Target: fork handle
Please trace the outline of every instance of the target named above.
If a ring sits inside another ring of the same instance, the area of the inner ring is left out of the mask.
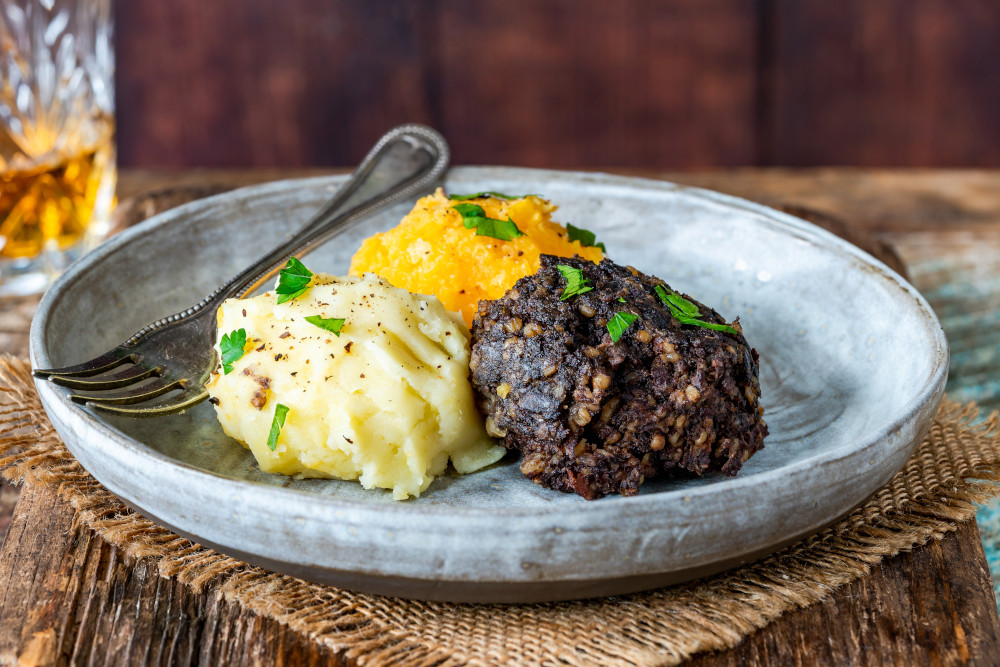
[[[383,208],[420,193],[435,183],[448,167],[449,149],[443,137],[433,129],[419,125],[404,125],[392,129],[380,139],[333,198],[320,209],[302,228],[265,256],[226,283],[208,298],[216,305],[228,298],[244,296],[273,277],[290,256],[302,256],[338,233],[355,221],[368,216]]]
[[[194,306],[146,326],[123,343],[122,348],[130,348],[151,331],[195,317],[206,310],[214,312],[225,299],[244,296],[272,278],[290,256],[302,256],[341,231],[355,221],[368,216],[383,208],[419,194],[435,183],[448,167],[450,153],[446,140],[436,131],[423,125],[409,124],[396,127],[383,135],[340,189],[303,227],[266,255],[231,279]]]

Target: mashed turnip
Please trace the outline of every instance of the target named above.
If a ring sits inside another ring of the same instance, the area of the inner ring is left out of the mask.
[[[437,296],[448,310],[461,312],[467,325],[471,325],[479,300],[499,299],[518,279],[537,272],[541,253],[569,257],[578,255],[595,263],[603,258],[602,249],[573,240],[567,228],[550,219],[556,207],[542,197],[532,195],[510,198],[487,196],[459,200],[451,199],[440,189],[433,195],[422,198],[394,229],[365,240],[352,259],[350,271],[353,276],[372,271],[390,281],[393,285],[415,292]],[[523,235],[508,241],[481,235],[463,224],[463,216],[453,207],[458,204],[470,204],[481,207],[488,218],[513,221]]]

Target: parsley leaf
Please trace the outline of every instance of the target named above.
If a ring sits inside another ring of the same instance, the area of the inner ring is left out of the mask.
[[[462,195],[448,195],[448,199],[456,201],[462,201],[486,197],[491,197],[499,199],[510,200],[520,199],[531,196],[540,196],[531,194],[519,195],[508,195],[493,191],[484,191],[480,192]]]
[[[232,365],[243,356],[247,340],[246,330],[242,328],[228,334],[224,334],[220,342],[221,360],[224,374],[228,374],[233,370]]]
[[[690,317],[696,317],[700,316],[700,312],[696,305],[675,292],[669,291],[661,285],[656,285],[654,289],[661,300],[672,311],[678,311],[683,315]]]
[[[477,218],[471,219],[476,221],[476,236],[486,236],[502,240],[509,241],[524,235],[512,220],[508,217],[507,221],[489,218]]]
[[[302,295],[308,289],[313,273],[308,269],[295,257],[291,257],[284,268],[279,273],[279,280],[275,290],[278,295],[277,303],[281,304]]]
[[[276,407],[267,443],[269,450],[274,451],[277,446],[277,442],[281,429],[285,423],[286,416],[289,410],[288,406],[278,403]]]
[[[574,296],[591,291],[594,287],[588,286],[588,281],[583,275],[582,270],[571,266],[561,264],[556,267],[562,276],[566,279],[567,283],[566,287],[561,295],[560,300],[565,300]]]
[[[463,219],[463,225],[468,229],[476,228],[476,236],[484,236],[509,241],[524,235],[510,218],[505,221],[487,217],[483,208],[474,204],[458,204],[451,207],[460,213]]]
[[[617,343],[620,338],[629,326],[638,319],[638,316],[632,313],[621,311],[613,316],[607,323],[607,328],[611,337],[613,342]]]
[[[734,334],[739,332],[733,327],[697,319],[701,314],[697,306],[677,293],[666,289],[660,285],[656,285],[654,289],[660,299],[669,309],[674,317],[682,324],[688,324],[722,332]]]
[[[604,243],[596,243],[596,237],[595,233],[585,229],[577,227],[571,224],[567,223],[566,227],[567,229],[569,242],[578,241],[585,247],[599,247],[603,252],[607,252]]]
[[[475,227],[477,223],[470,223],[470,219],[479,218],[485,218],[486,216],[484,209],[480,206],[475,204],[458,204],[451,207],[462,215],[465,227],[470,229]]]
[[[310,323],[320,328],[333,333],[339,337],[342,327],[345,322],[345,318],[324,318],[318,315],[304,317],[305,321]]]

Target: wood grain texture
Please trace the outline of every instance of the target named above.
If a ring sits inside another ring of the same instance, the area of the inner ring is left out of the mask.
[[[790,169],[786,168],[715,170],[695,172],[653,172],[659,178],[716,190],[769,205],[797,205],[846,220],[852,225],[877,234],[918,232],[941,233],[962,229],[1000,229],[1000,170],[869,169],[839,168]],[[639,175],[650,174],[649,170],[621,170]]]
[[[792,166],[822,164],[870,166],[898,165],[977,166],[998,164],[1000,137],[1000,78],[993,64],[1000,53],[1000,5],[990,0],[840,0],[768,0],[771,39],[765,46],[769,63],[767,97],[761,104],[768,110],[761,131],[770,139],[760,163]]]
[[[406,121],[431,122],[422,76],[427,61],[414,34],[421,5],[393,0],[371,4],[362,0],[220,0],[208,3],[195,0],[116,2],[119,159],[122,164],[191,165],[237,165],[354,164],[373,140],[390,126]]]
[[[619,2],[500,0],[472,3],[450,0],[368,2],[361,0],[172,0],[134,0],[116,3],[119,160],[125,166],[290,166],[354,164],[371,142],[392,125],[405,121],[430,123],[448,135],[457,163],[569,166],[594,163],[693,166],[748,163],[754,160],[756,18],[753,0],[623,0]]]
[[[529,0],[471,3],[452,0],[438,4],[438,45],[427,75],[435,84],[438,96],[435,121],[455,145],[455,160],[460,163],[517,164],[560,167],[589,164],[681,165],[694,167],[716,164],[743,164],[754,161],[756,22],[754,3],[743,0],[690,0],[666,2],[584,2],[568,0],[540,3]]]
[[[947,335],[951,354],[950,371],[947,390],[953,399],[965,401],[976,401],[984,412],[1000,409],[1000,272],[1000,227],[903,234],[894,234],[888,237],[899,247],[911,269],[911,279],[928,301],[937,314]],[[992,528],[994,535],[1000,535],[1000,523],[996,523]]]
[[[2,545],[8,531],[11,518],[20,493],[19,487],[9,484],[4,481],[0,481],[0,543]]]
[[[740,645],[724,653],[700,655],[691,662],[699,667],[718,667],[744,665],[905,665],[914,667],[926,665],[995,665],[1000,649],[1000,622],[988,607],[990,576],[974,522],[968,522],[942,539],[912,553],[902,553],[877,565],[871,575],[840,588],[825,600],[800,611],[783,616],[763,630],[747,637]]]
[[[598,0],[482,0],[473,4],[456,0],[213,0],[131,0],[115,3],[119,158],[125,166],[294,166],[354,164],[368,144],[390,126],[405,121],[430,123],[449,136],[458,163],[567,167],[597,164],[665,168],[753,165],[1000,166],[1000,77],[994,64],[1000,56],[1000,5],[990,0],[620,0],[611,3]]]
[[[173,580],[159,577],[150,563],[127,561],[119,551],[74,522],[74,511],[48,487],[26,486],[17,508],[0,559],[0,659],[2,663],[97,665],[284,665],[355,664],[327,647],[320,646],[278,624],[225,602],[213,586],[198,594]],[[871,575],[836,591],[828,600],[783,617],[726,653],[699,656],[695,665],[802,665],[883,664],[928,665],[991,664],[1000,649],[1000,625],[974,520],[936,542],[883,561]]]
[[[215,587],[198,594],[174,580],[160,577],[151,563],[125,561],[120,552],[77,523],[72,507],[58,498],[53,488],[28,486],[23,489],[0,560],[0,663],[95,665],[344,665],[332,651],[286,629],[277,622],[247,612],[223,600]]]

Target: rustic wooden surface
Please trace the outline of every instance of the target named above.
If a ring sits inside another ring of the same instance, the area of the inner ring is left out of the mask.
[[[11,664],[15,655],[20,664],[129,665],[273,665],[340,664],[335,655],[323,647],[312,646],[305,636],[283,630],[279,623],[245,611],[221,599],[217,590],[211,587],[197,596],[172,579],[161,578],[149,562],[125,562],[120,552],[77,523],[72,508],[58,498],[51,488],[28,486],[24,488],[10,524],[8,542],[0,556],[0,663]]]
[[[120,553],[74,521],[73,511],[48,488],[29,486],[21,491],[5,485],[0,492],[0,534],[7,532],[0,555],[0,663],[47,664],[201,664],[205,665],[344,664],[344,658],[273,622],[224,602],[212,587],[200,594],[156,574],[148,562],[127,562]],[[971,520],[943,538],[881,562],[870,575],[836,591],[823,602],[785,616],[729,651],[695,658],[698,665],[795,664],[893,664],[920,665],[995,664],[1000,652],[1000,623],[976,523]],[[863,238],[873,233],[889,238],[910,269],[935,262],[962,267],[971,252],[1000,252],[1000,248],[1000,173],[925,173],[873,172],[832,170],[812,173],[752,170],[669,175],[675,180],[726,190],[764,201],[804,207],[838,217],[857,211]],[[121,179],[120,193],[125,197],[145,189],[180,184],[247,183],[290,174],[213,172],[166,174],[126,172]],[[0,315],[0,352],[25,353],[27,320],[36,302],[25,299],[5,303]],[[932,290],[951,274],[923,269],[918,277]],[[1000,273],[995,264],[981,280],[996,280]],[[937,204],[930,214],[910,199]],[[951,304],[943,292],[940,307]],[[993,346],[988,336],[980,345]]]
[[[962,524],[958,530],[911,553],[903,553],[881,562],[870,575],[838,589],[828,598],[805,609],[785,615],[727,652],[701,655],[690,662],[698,667],[733,667],[751,665],[904,665],[914,667],[926,665],[996,665],[1000,655],[1000,627],[995,606],[988,604],[983,593],[991,588],[990,574],[986,567],[975,521]]]
[[[214,587],[197,596],[173,580],[159,577],[151,564],[127,562],[119,552],[76,523],[72,509],[49,489],[29,486],[21,494],[0,559],[0,662],[11,663],[16,655],[24,664],[245,665],[350,664],[327,647],[312,645],[307,638],[222,600]],[[870,575],[840,589],[824,601],[785,616],[727,652],[700,656],[691,662],[700,667],[735,667],[739,665],[988,665],[995,664],[1000,635],[995,606],[982,595],[990,586],[974,521],[916,551],[885,560]]]
[[[423,0],[170,0],[115,2],[119,156],[126,166],[279,166],[352,164],[385,127],[405,121],[428,123],[446,132],[459,162],[572,168],[597,164],[674,168],[714,166],[844,164],[915,166],[1000,166],[1000,82],[995,65],[1000,56],[1000,4],[989,0],[592,0]]]

